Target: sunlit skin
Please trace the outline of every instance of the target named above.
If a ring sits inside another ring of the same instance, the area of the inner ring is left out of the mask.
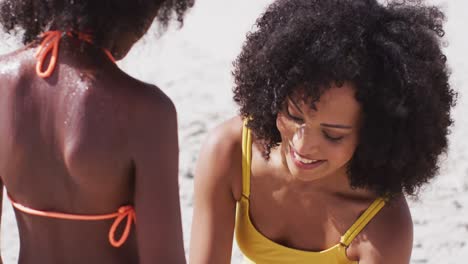
[[[271,149],[269,159],[263,158],[261,141],[253,137],[249,206],[250,220],[262,235],[276,243],[290,248],[307,251],[321,251],[336,245],[344,233],[378,196],[367,189],[351,188],[346,169],[357,147],[363,113],[361,106],[355,97],[356,89],[352,83],[346,82],[340,87],[333,85],[312,106],[310,98],[301,98],[301,92],[306,87],[299,87],[284,103],[284,108],[277,116],[277,127],[281,135],[280,145]],[[225,122],[214,130],[203,145],[195,173],[194,211],[191,236],[190,263],[196,264],[217,263],[225,264],[230,263],[235,224],[236,204],[242,197],[242,118],[236,117]],[[362,264],[401,263],[407,261],[412,240],[411,217],[404,197],[399,197],[387,204],[346,250],[347,257]],[[406,252],[395,257],[395,251]]]

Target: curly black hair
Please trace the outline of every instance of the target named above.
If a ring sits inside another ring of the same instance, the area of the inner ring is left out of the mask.
[[[39,34],[52,27],[56,30],[65,31],[72,31],[87,32],[91,30],[96,44],[107,43],[113,39],[116,32],[122,32],[126,30],[144,30],[144,26],[149,19],[154,19],[151,15],[157,13],[156,18],[160,24],[163,31],[174,16],[182,26],[184,13],[194,4],[194,0],[4,0],[0,5],[0,22],[6,31],[10,31],[18,28],[24,28],[23,43],[26,44],[36,40]]]
[[[347,168],[352,187],[366,188],[380,195],[394,195],[404,193],[414,196],[420,186],[435,176],[439,170],[438,161],[439,155],[446,152],[449,129],[452,123],[450,112],[456,101],[456,94],[449,85],[449,72],[446,62],[446,57],[441,50],[445,17],[442,11],[433,6],[428,6],[420,1],[389,1],[386,5],[373,0],[278,0],[272,4],[256,22],[256,28],[248,34],[241,53],[234,63],[234,100],[240,107],[240,115],[251,119],[248,125],[262,144],[264,157],[268,159],[271,148],[277,146],[282,141],[276,125],[277,113],[283,109],[285,99],[299,89],[304,89],[304,98],[316,102],[322,93],[334,84],[341,86],[345,82],[351,82],[356,88],[356,98],[363,110],[363,123],[360,131],[359,144]]]

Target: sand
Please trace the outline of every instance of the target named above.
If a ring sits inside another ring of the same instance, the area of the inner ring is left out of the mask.
[[[188,255],[192,214],[193,170],[201,144],[210,129],[224,120],[235,115],[237,110],[231,98],[233,83],[231,75],[232,62],[238,53],[245,38],[245,33],[251,29],[256,18],[271,0],[199,0],[196,6],[187,16],[185,27],[181,31],[169,30],[164,36],[157,38],[155,27],[137,44],[119,66],[131,75],[150,83],[156,84],[164,90],[174,102],[178,110],[180,150],[180,192],[183,221],[185,247]],[[441,161],[442,168],[439,176],[428,184],[419,194],[419,199],[409,200],[414,224],[414,245],[411,263],[467,263],[468,255],[468,145],[468,119],[462,117],[468,108],[468,100],[466,96],[468,89],[468,35],[464,27],[468,26],[468,1],[458,0],[438,0],[433,2],[443,7],[448,17],[446,28],[448,46],[446,51],[452,71],[451,84],[459,93],[458,104],[454,111],[455,125],[452,129],[449,152]],[[8,264],[17,263],[18,245],[17,230],[11,206],[4,202],[3,207],[1,234],[1,247],[4,263]],[[18,39],[0,33],[0,54],[13,50],[19,46]],[[238,249],[234,248],[232,263],[239,263],[241,259]]]

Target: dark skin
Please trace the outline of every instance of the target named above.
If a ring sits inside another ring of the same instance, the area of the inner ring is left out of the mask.
[[[353,88],[349,87],[332,89],[324,94],[314,110],[298,100],[287,102],[284,112],[278,114],[277,125],[282,137],[281,145],[271,150],[270,159],[264,159],[260,142],[253,138],[250,189],[250,218],[259,232],[269,239],[284,246],[305,251],[319,251],[327,249],[339,243],[340,238],[377,197],[372,191],[351,188],[346,173],[346,164],[352,156],[357,143],[357,136],[359,132],[360,106],[355,102]],[[202,148],[195,176],[195,196],[190,255],[190,263],[198,264],[215,263],[230,263],[235,221],[236,203],[242,196],[242,121],[240,117],[235,117],[216,128],[210,135]],[[350,245],[346,252],[348,259],[366,264],[409,263],[412,244],[412,224],[409,210],[405,199],[402,195],[387,203]],[[295,144],[296,151],[300,151],[304,158],[327,160],[324,164],[313,170],[300,170],[291,163],[288,146],[293,136],[290,128],[293,121],[308,125],[308,130],[303,140]],[[296,119],[285,117],[288,113]],[[340,144],[333,141],[340,137]]]
[[[58,63],[53,75],[47,79],[38,78],[35,71],[34,44],[0,58],[0,80],[2,84],[0,102],[0,168],[1,183],[16,201],[31,208],[65,213],[94,215],[113,213],[122,205],[134,205],[137,222],[132,228],[129,238],[120,248],[113,248],[108,241],[108,233],[113,220],[85,221],[54,219],[29,215],[15,210],[20,236],[19,264],[34,263],[185,263],[178,189],[178,144],[176,111],[172,102],[159,88],[134,79],[123,72],[105,56],[101,49],[90,45],[79,48],[80,43],[71,38],[62,38]],[[120,33],[120,37],[127,38],[121,46],[107,47],[118,58],[122,58],[141,35]]]

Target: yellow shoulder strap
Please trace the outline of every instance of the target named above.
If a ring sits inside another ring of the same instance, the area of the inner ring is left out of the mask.
[[[364,228],[383,207],[384,207],[385,203],[385,199],[383,198],[377,198],[366,210],[355,222],[346,232],[341,238],[340,243],[345,246],[348,247],[356,236],[361,232]]]
[[[250,129],[246,126],[248,121],[247,119],[243,121],[242,140],[242,194],[247,198],[249,198],[250,194],[250,182],[252,150],[252,142],[251,133]]]

